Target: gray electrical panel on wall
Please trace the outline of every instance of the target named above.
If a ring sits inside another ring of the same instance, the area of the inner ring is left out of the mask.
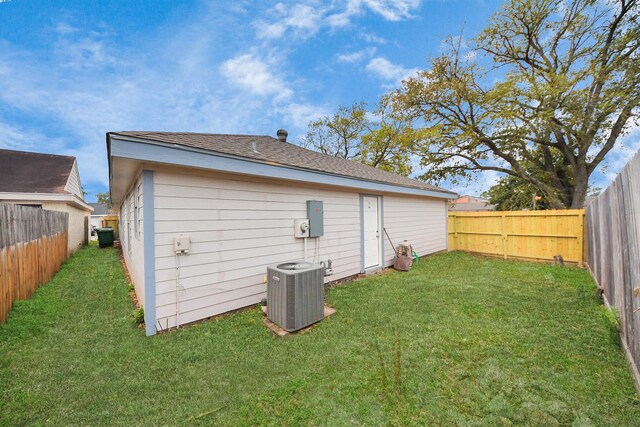
[[[323,225],[323,202],[314,200],[307,200],[307,217],[309,221],[309,237],[318,237],[323,235],[324,228]]]

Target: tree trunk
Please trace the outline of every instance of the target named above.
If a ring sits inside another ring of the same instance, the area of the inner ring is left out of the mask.
[[[583,209],[588,189],[588,182],[589,176],[586,170],[586,167],[576,167],[575,185],[570,206],[571,209]]]

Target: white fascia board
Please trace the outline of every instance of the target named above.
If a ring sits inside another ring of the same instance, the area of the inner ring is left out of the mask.
[[[110,139],[110,157],[119,157],[137,160],[205,169],[211,170],[287,180],[352,188],[366,191],[394,193],[446,199],[453,199],[458,197],[452,193],[408,187],[348,177],[304,169],[284,166],[278,164],[249,160],[224,154],[208,152],[177,145],[169,145],[142,140],[128,140],[112,135]]]
[[[81,209],[88,211],[93,212],[93,208],[85,202],[81,200],[76,196],[72,194],[41,193],[22,193],[0,192],[0,202],[4,200],[22,202],[31,202],[35,204],[43,202],[60,202],[69,203]]]

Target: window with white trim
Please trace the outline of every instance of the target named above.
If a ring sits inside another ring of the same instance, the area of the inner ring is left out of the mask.
[[[133,214],[134,230],[134,234],[139,241],[139,237],[138,210],[138,203],[139,187],[137,183],[134,188],[133,197]]]

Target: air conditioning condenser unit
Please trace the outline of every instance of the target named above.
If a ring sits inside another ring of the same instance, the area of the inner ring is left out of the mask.
[[[270,266],[267,269],[267,319],[289,332],[296,331],[324,319],[324,269],[323,265],[302,261],[292,261]]]

